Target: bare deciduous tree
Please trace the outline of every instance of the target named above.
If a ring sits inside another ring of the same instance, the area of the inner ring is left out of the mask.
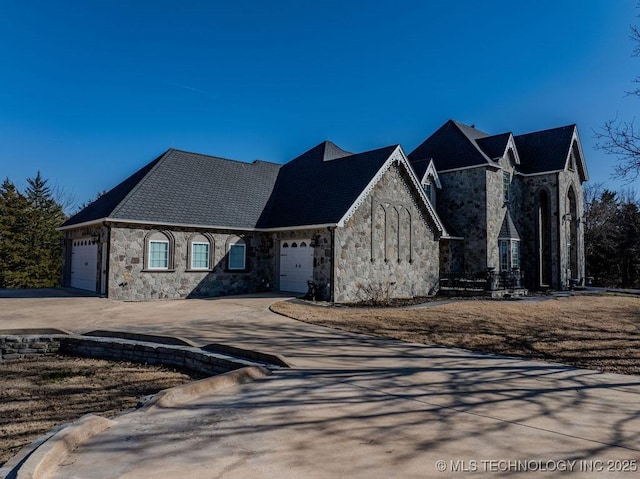
[[[628,120],[620,120],[616,118],[608,121],[594,134],[598,140],[596,147],[608,153],[616,156],[618,160],[615,170],[615,176],[632,181],[636,180],[640,175],[640,129],[634,125],[634,119]],[[635,45],[632,55],[636,57],[640,57],[640,30],[638,26],[631,26],[631,39]],[[640,86],[628,92],[627,95],[640,97]],[[640,75],[632,81],[636,84],[640,84]]]

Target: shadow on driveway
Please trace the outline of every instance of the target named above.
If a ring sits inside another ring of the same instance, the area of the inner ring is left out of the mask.
[[[100,296],[93,292],[72,288],[34,288],[32,289],[0,289],[0,298],[51,298],[91,297],[95,297]]]

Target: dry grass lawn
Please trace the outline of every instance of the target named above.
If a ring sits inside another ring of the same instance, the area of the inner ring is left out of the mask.
[[[0,466],[25,446],[41,435],[59,425],[73,421],[88,413],[96,413],[106,417],[112,417],[124,410],[134,407],[141,397],[190,381],[190,376],[160,367],[121,362],[59,356],[42,357],[0,362],[0,377],[2,381],[0,389]]]
[[[272,306],[273,311],[304,322],[350,331],[398,339],[411,342],[440,345],[562,363],[590,369],[627,374],[640,374],[640,296],[612,295],[582,295],[538,301],[461,300],[446,304],[433,303],[427,308],[365,308],[318,305],[297,300],[277,303]]]

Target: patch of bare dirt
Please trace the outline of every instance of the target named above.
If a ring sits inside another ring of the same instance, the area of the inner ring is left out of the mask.
[[[271,308],[274,312],[305,322],[349,331],[398,339],[411,342],[440,345],[568,364],[583,368],[626,374],[640,374],[640,297],[621,295],[585,295],[539,301],[497,301],[493,300],[455,301],[419,309],[401,308],[364,308],[316,305],[299,301],[274,303]]]
[[[56,426],[73,421],[88,413],[94,413],[111,418],[124,410],[135,407],[141,397],[188,382],[191,378],[186,374],[170,370],[163,367],[102,360],[61,356],[48,356],[0,362],[0,461],[1,466],[21,448]]]

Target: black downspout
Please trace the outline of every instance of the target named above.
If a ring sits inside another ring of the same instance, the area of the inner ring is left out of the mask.
[[[330,302],[334,303],[335,299],[334,296],[335,286],[334,282],[336,262],[335,261],[335,227],[327,227],[330,232],[331,250],[331,263],[332,261],[330,272]]]
[[[558,245],[557,261],[558,267],[558,278],[557,276],[558,284],[558,290],[563,290],[562,275],[562,219],[560,208],[560,201],[561,197],[560,188],[560,172],[556,174],[557,178],[556,183],[557,205],[557,221],[558,229],[557,233]]]
[[[103,276],[105,282],[104,293],[104,297],[107,298],[109,297],[109,280],[110,258],[110,248],[111,244],[110,240],[111,234],[111,229],[106,221],[102,223],[107,229],[107,237],[106,256],[107,254],[106,263],[106,270]]]

